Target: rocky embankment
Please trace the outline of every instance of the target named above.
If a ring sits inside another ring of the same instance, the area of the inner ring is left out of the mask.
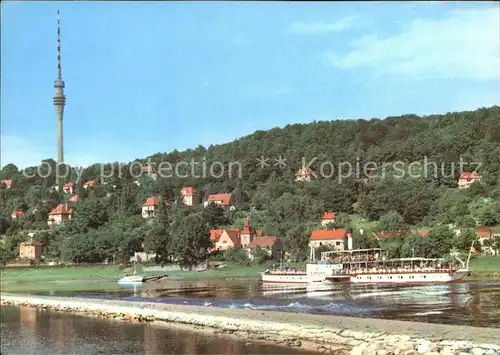
[[[34,307],[91,316],[110,318],[131,322],[150,322],[188,325],[199,331],[210,331],[215,334],[221,333],[246,339],[248,341],[261,341],[272,342],[290,347],[298,347],[321,353],[341,355],[415,355],[419,354],[436,355],[473,355],[500,354],[500,329],[432,324],[386,320],[274,312],[265,312],[254,310],[232,309],[124,301],[88,299],[65,297],[54,297],[1,294],[1,304]]]

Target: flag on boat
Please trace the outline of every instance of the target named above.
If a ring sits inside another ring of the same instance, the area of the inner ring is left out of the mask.
[[[471,248],[471,252],[476,253],[477,253],[477,249],[472,246]]]

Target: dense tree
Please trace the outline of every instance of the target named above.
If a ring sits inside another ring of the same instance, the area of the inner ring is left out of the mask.
[[[206,256],[206,252],[211,246],[209,229],[205,221],[199,215],[190,215],[183,218],[178,227],[176,228],[172,237],[172,245],[171,250],[175,259],[176,259],[181,266],[191,268],[196,265],[205,260]]]
[[[379,220],[379,227],[381,231],[407,231],[408,227],[403,218],[398,212],[394,211],[389,211],[389,212],[381,216]]]
[[[144,249],[148,252],[155,253],[157,256],[157,260],[163,263],[169,262],[171,254],[170,252],[172,240],[171,231],[171,223],[165,203],[161,200],[158,206],[156,214],[151,226],[147,232],[144,241]]]
[[[229,224],[229,220],[226,215],[224,209],[220,206],[214,203],[210,203],[203,209],[202,214],[202,218],[206,225],[210,229],[219,227],[224,226]]]

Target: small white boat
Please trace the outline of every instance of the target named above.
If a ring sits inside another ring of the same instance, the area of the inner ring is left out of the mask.
[[[139,284],[144,282],[144,276],[140,275],[131,275],[129,276],[125,276],[119,279],[118,282],[120,284]]]
[[[134,262],[134,271],[132,275],[128,275],[121,278],[118,281],[119,284],[140,284],[144,282],[145,281],[145,277],[142,275],[137,275],[136,265]]]

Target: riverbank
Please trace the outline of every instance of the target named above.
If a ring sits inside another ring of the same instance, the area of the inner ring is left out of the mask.
[[[311,351],[345,355],[386,354],[390,351],[400,354],[441,354],[445,355],[458,354],[500,354],[500,329],[457,326],[388,320],[331,316],[250,310],[220,308],[112,300],[20,295],[1,293],[1,304],[44,308],[62,312],[69,312],[88,316],[112,318],[130,322],[149,321],[165,325],[189,325],[200,331],[229,334],[248,340],[265,341],[291,347],[300,347]]]

